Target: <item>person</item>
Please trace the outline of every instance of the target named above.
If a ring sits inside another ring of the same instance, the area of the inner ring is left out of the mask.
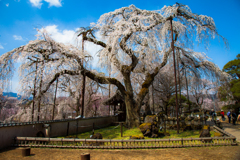
[[[239,120],[240,122],[240,114],[239,113],[237,120],[237,124]]]
[[[232,114],[232,118],[233,124],[234,126],[237,119],[237,115],[233,110]]]
[[[210,115],[212,116],[212,121],[214,121],[215,113],[214,109],[213,109],[210,111]]]
[[[225,121],[224,112],[222,109],[220,113],[221,114],[222,120],[223,121]]]
[[[227,114],[227,116],[230,124],[231,122],[231,110],[229,110]]]

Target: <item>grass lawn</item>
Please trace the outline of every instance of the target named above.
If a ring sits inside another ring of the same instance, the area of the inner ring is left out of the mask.
[[[94,133],[101,133],[103,137],[103,139],[122,139],[126,140],[129,139],[130,136],[135,135],[139,136],[143,136],[139,128],[135,127],[137,128],[128,129],[123,126],[123,137],[121,137],[121,131],[120,126],[116,127],[117,126],[111,126],[102,129],[98,129],[94,130]],[[170,136],[166,136],[161,139],[178,138],[191,138],[189,137],[195,138],[199,138],[200,132],[200,130],[198,130],[187,131],[181,132],[180,130],[178,135],[176,130],[168,130],[166,131],[170,133]],[[77,135],[77,137],[81,139],[89,139],[92,134],[92,130],[88,132],[80,133]],[[211,137],[214,137],[214,131],[210,131],[211,135]],[[69,138],[74,138],[76,137],[76,135],[70,135]],[[157,139],[155,138],[151,138],[145,137],[145,139]],[[65,137],[56,137],[59,138],[67,138]]]

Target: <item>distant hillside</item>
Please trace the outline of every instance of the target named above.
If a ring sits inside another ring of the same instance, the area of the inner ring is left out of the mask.
[[[3,92],[3,96],[10,97],[16,97],[19,101],[21,99],[21,95],[18,96],[17,93],[9,92]]]

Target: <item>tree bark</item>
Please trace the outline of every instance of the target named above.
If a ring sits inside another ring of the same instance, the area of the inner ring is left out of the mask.
[[[154,99],[154,91],[153,82],[152,84],[152,101],[153,105],[152,103],[153,107],[153,114],[155,114]]]

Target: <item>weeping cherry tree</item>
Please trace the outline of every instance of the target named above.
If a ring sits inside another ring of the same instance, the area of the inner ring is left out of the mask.
[[[37,95],[37,99],[41,97],[59,77],[66,74],[71,75],[84,75],[93,80],[101,84],[110,84],[116,86],[123,96],[125,102],[127,118],[126,122],[129,127],[135,127],[139,126],[140,118],[139,120],[141,104],[148,91],[148,89],[155,77],[164,66],[172,61],[172,54],[171,43],[172,41],[170,23],[171,19],[174,36],[174,46],[180,55],[179,61],[190,65],[195,68],[199,68],[213,77],[217,79],[224,75],[216,65],[209,61],[206,55],[192,50],[195,38],[198,43],[204,43],[207,49],[210,40],[216,36],[226,40],[218,34],[213,18],[193,13],[188,6],[176,3],[172,6],[165,6],[160,10],[151,11],[139,9],[133,5],[121,8],[111,12],[102,15],[97,22],[93,24],[87,32],[84,30],[84,34],[78,33],[83,38],[84,42],[92,43],[103,48],[98,52],[99,62],[102,66],[112,66],[111,77],[106,76],[93,72],[82,65],[87,55],[86,51],[83,52],[74,46],[69,46],[53,41],[44,31],[41,38],[30,42],[26,45],[15,49],[2,55],[0,61],[1,70],[0,77],[4,80],[9,79],[12,75],[14,61],[22,58],[24,62],[21,67],[20,73],[27,73],[27,69],[32,67],[28,58],[35,55],[39,58],[38,62],[44,66],[44,83]],[[138,84],[138,91],[134,90],[134,85],[133,77],[140,74],[144,80]],[[29,81],[25,82],[23,77],[22,83],[30,83]],[[27,76],[31,76],[30,72]]]

